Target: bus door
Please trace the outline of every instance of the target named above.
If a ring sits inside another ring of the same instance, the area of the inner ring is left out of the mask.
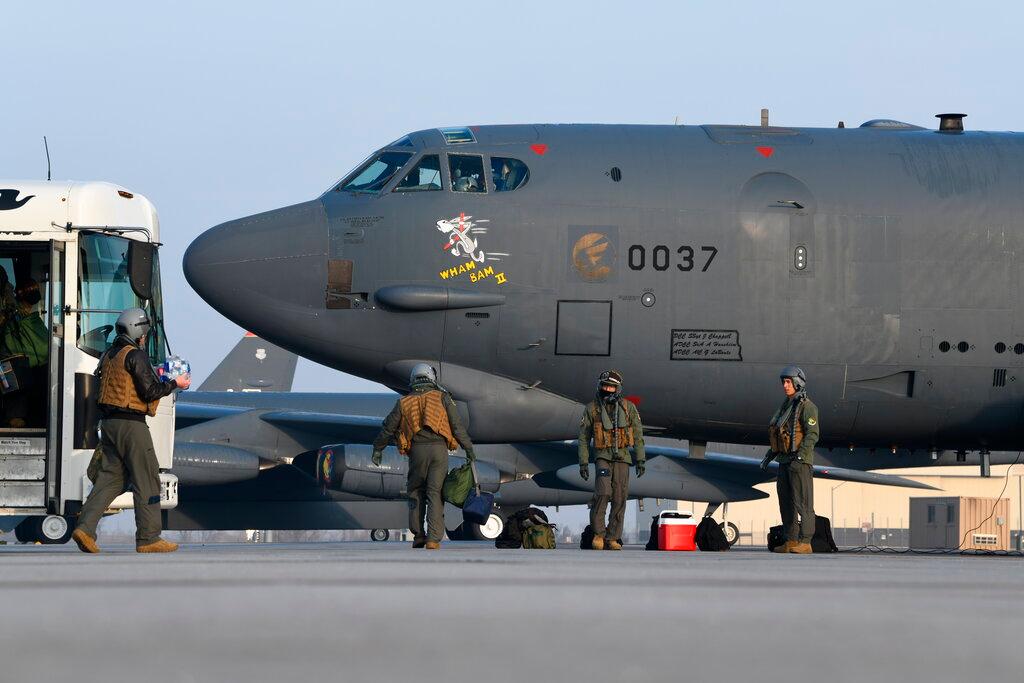
[[[48,439],[51,350],[50,308],[52,273],[63,280],[63,267],[54,268],[53,244],[47,242],[1,241],[0,246],[0,509],[10,514],[40,513],[46,511],[48,500]]]

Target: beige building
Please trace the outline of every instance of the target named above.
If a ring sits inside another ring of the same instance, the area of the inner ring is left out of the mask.
[[[1008,526],[1013,550],[1018,531],[1021,527],[1021,491],[1024,478],[1024,463],[1013,466],[993,466],[991,478],[978,477],[978,468],[966,466],[919,468],[884,470],[885,474],[898,475],[934,486],[936,491],[815,479],[814,505],[816,514],[831,518],[837,543],[841,545],[857,545],[908,546],[910,499],[916,497],[957,496],[1009,499]],[[756,487],[770,494],[767,499],[729,504],[725,518],[738,527],[740,534],[739,545],[765,546],[769,527],[781,524],[774,482]],[[678,509],[700,515],[706,507],[705,503],[679,502]],[[715,517],[721,521],[724,512],[720,509]]]

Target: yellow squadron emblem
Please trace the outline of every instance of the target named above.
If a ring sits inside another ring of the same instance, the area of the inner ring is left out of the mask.
[[[813,426],[814,426],[818,423],[817,422],[815,418],[809,418],[808,421],[808,425]]]

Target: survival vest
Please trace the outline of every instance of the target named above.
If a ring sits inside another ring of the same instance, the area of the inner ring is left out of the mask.
[[[125,367],[125,361],[128,353],[135,349],[131,346],[126,346],[113,356],[107,356],[104,360],[101,372],[98,403],[103,406],[145,414],[151,417],[155,416],[159,400],[146,404],[139,398],[131,375]]]
[[[412,444],[412,438],[424,428],[428,428],[446,440],[449,450],[456,450],[458,445],[452,433],[446,410],[442,401],[442,393],[438,390],[433,390],[421,393],[412,393],[400,399],[401,421],[398,436],[398,443],[399,453],[408,454]]]
[[[801,419],[803,408],[802,399],[795,409],[789,420],[783,425],[769,424],[769,431],[770,445],[772,452],[779,454],[791,454],[799,450],[804,434]],[[790,427],[791,422],[793,427],[791,442]]]
[[[613,448],[613,435],[615,439],[614,448],[626,448],[634,446],[634,436],[630,416],[629,405],[623,405],[623,410],[627,417],[627,425],[620,425],[618,429],[605,430],[597,402],[592,402],[591,407],[591,414],[593,427],[594,447],[599,450]]]

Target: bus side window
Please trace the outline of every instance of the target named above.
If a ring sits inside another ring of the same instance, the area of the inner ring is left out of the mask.
[[[455,192],[486,193],[486,188],[482,157],[475,155],[458,155],[448,154],[451,180],[451,189]]]
[[[526,183],[529,178],[529,169],[522,161],[513,158],[491,157],[492,180],[497,192],[514,191]]]

